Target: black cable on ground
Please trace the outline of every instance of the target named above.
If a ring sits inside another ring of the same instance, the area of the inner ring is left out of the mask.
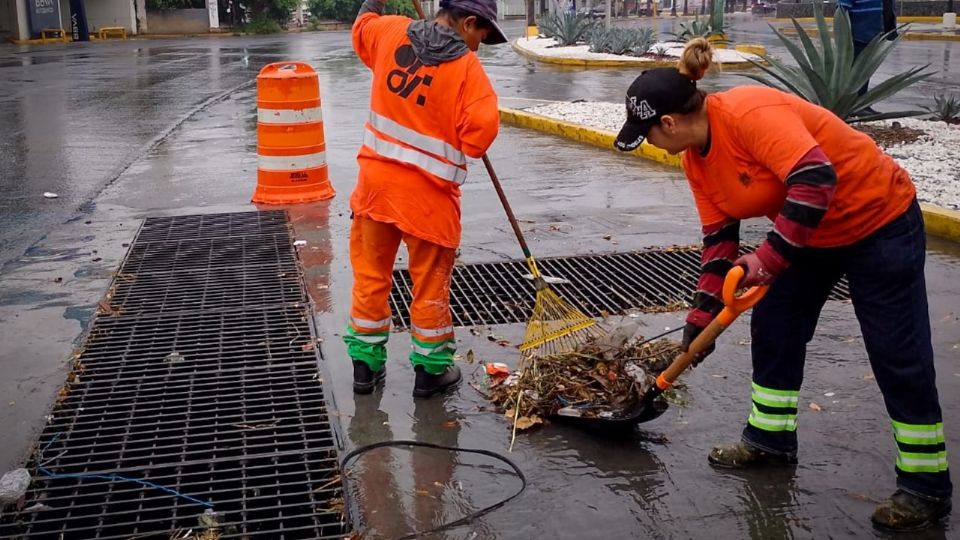
[[[365,453],[378,448],[389,447],[419,447],[457,452],[478,454],[493,458],[509,465],[521,482],[521,487],[516,493],[501,501],[471,513],[454,521],[448,522],[429,530],[419,531],[401,537],[396,540],[410,540],[421,536],[446,530],[466,524],[505,505],[526,490],[527,482],[525,476],[519,467],[507,457],[492,451],[480,449],[470,449],[409,440],[394,440],[380,442],[363,446],[353,450],[346,455],[341,462],[341,471],[345,483],[348,477],[347,468],[350,461]]]

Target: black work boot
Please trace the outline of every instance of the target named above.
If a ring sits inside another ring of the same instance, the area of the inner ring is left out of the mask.
[[[880,527],[900,531],[908,531],[922,529],[927,527],[950,514],[952,508],[951,499],[924,498],[898,489],[890,498],[877,506],[871,518],[874,524]]]
[[[353,360],[354,375],[353,390],[355,394],[368,394],[372,393],[376,385],[385,379],[385,367],[374,373],[367,363],[357,360]]]
[[[719,445],[713,448],[708,458],[711,465],[724,468],[740,469],[763,465],[788,465],[797,463],[796,456],[770,453],[751,445],[743,440],[733,443]]]
[[[443,373],[435,375],[430,374],[424,370],[423,366],[415,366],[415,372],[416,376],[413,394],[414,398],[427,398],[443,392],[457,385],[461,380],[461,370],[455,365],[449,365]]]

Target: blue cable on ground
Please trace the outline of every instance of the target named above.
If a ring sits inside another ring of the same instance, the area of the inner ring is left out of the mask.
[[[82,473],[55,473],[47,469],[42,465],[44,464],[43,455],[48,448],[62,435],[58,433],[46,444],[39,454],[38,459],[38,470],[45,475],[52,478],[100,479],[110,481],[123,481],[135,483],[148,487],[160,490],[202,506],[209,508],[213,508],[213,504],[209,503],[181,493],[171,488],[140,479],[132,478],[114,474],[109,475],[105,475]]]

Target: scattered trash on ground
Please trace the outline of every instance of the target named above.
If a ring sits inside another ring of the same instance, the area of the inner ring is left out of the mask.
[[[166,361],[172,363],[178,363],[183,361],[184,359],[183,355],[175,351],[168,354],[165,358]]]
[[[823,409],[821,406],[814,402],[810,402],[809,407],[810,409],[817,412],[821,412]]]
[[[49,199],[55,199],[59,197],[60,196],[56,193],[52,192],[44,192],[42,197]]]
[[[308,243],[304,240],[297,240],[293,242],[294,247],[298,247],[304,246]]]
[[[608,335],[588,343],[576,351],[538,357],[529,360],[524,369],[511,372],[503,363],[486,363],[487,385],[483,392],[520,431],[532,428],[552,416],[572,416],[594,418],[613,418],[632,407],[652,383],[655,376],[668,366],[679,352],[679,342],[665,339],[643,344],[643,337],[633,335],[637,327],[636,322],[631,327],[616,330]]]
[[[23,497],[26,492],[31,480],[30,472],[24,468],[20,468],[5,473],[0,479],[0,505],[14,502]]]
[[[113,317],[121,315],[123,312],[122,308],[115,308],[106,300],[100,300],[97,305],[98,309],[98,313],[109,316]]]

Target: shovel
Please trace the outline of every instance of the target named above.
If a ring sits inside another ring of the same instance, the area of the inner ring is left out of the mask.
[[[658,406],[656,399],[673,384],[676,380],[696,358],[699,354],[709,349],[720,335],[737,319],[740,314],[754,306],[767,292],[768,286],[758,286],[752,287],[740,295],[736,295],[738,286],[745,273],[744,267],[734,266],[727,274],[723,283],[722,294],[724,308],[690,344],[687,351],[679,354],[668,368],[663,371],[656,379],[655,384],[648,389],[633,412],[636,417],[635,423],[643,423],[659,417],[667,408],[662,399]]]
[[[752,287],[740,295],[736,294],[738,285],[745,273],[743,267],[735,266],[726,275],[723,286],[722,295],[725,307],[714,319],[693,341],[689,346],[687,352],[680,353],[668,367],[657,377],[655,382],[631,408],[609,417],[572,417],[556,416],[557,420],[594,431],[609,432],[627,428],[656,419],[664,413],[668,407],[667,401],[657,398],[664,393],[696,358],[698,354],[708,349],[725,330],[737,319],[740,314],[754,306],[766,293],[768,286]]]

